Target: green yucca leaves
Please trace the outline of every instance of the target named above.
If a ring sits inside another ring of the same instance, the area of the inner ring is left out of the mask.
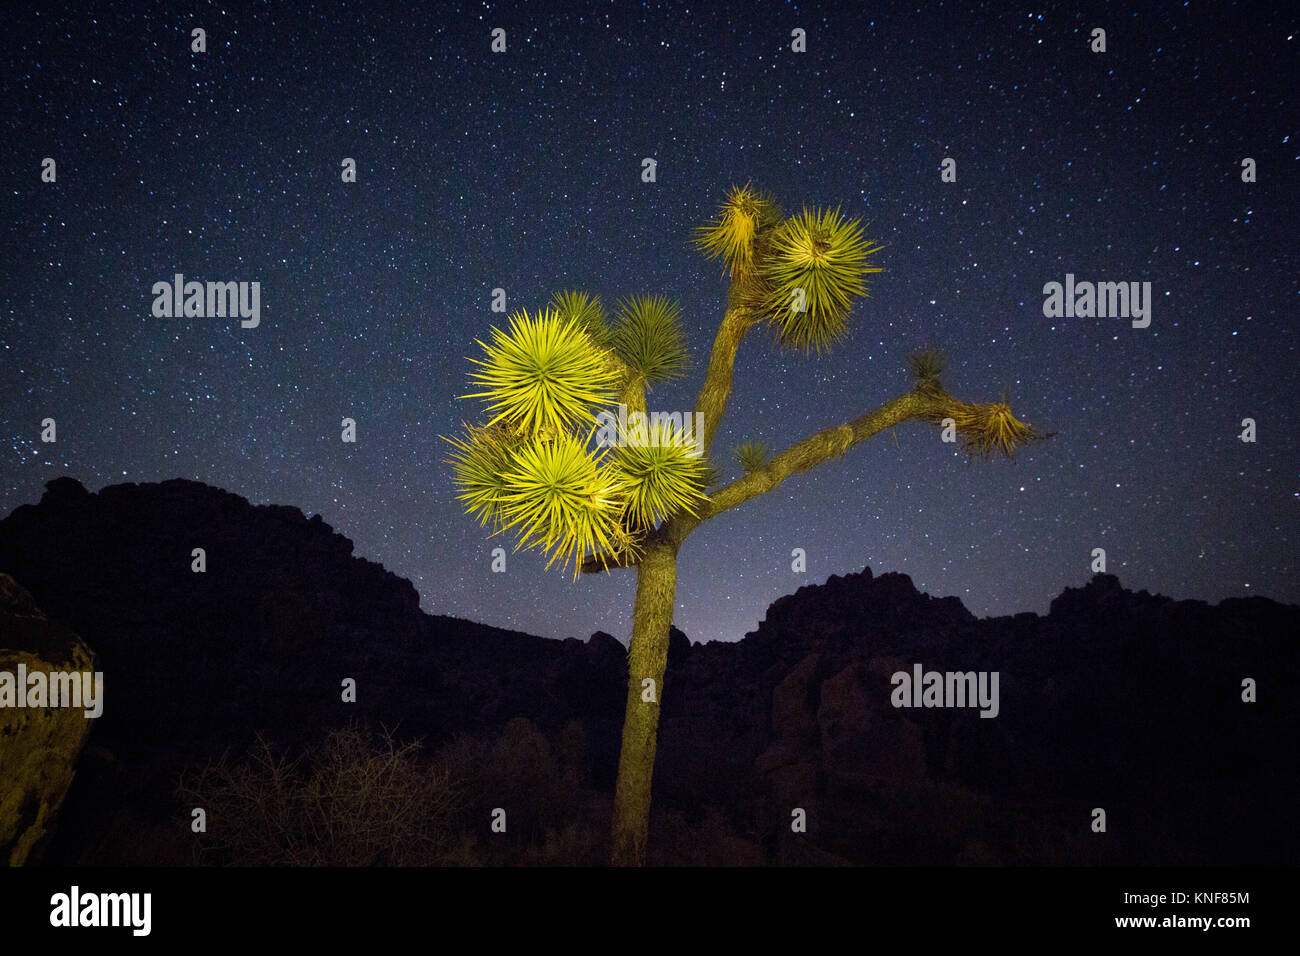
[[[702,482],[706,491],[720,484],[724,476],[722,469],[711,460],[706,460]]]
[[[467,513],[478,519],[481,526],[492,522],[495,531],[501,528],[500,499],[506,490],[505,475],[513,461],[513,444],[501,427],[466,426],[467,437],[463,440],[454,438],[447,439],[457,450],[449,460],[453,467],[454,479],[461,491],[456,498],[465,505]]]
[[[764,467],[769,462],[770,452],[766,445],[759,441],[751,441],[742,444],[734,450],[734,457],[746,473],[750,473]]]
[[[940,378],[946,366],[946,356],[941,350],[930,348],[924,348],[913,352],[908,356],[907,361],[908,370],[919,383],[923,383]]]
[[[493,327],[491,344],[480,343],[487,355],[471,378],[486,389],[467,397],[487,398],[490,422],[467,427],[463,438],[448,439],[457,451],[450,458],[460,501],[481,523],[517,533],[519,548],[538,547],[549,555],[548,567],[557,561],[571,562],[576,576],[588,555],[601,558],[638,552],[637,535],[682,507],[688,509],[702,497],[706,464],[685,443],[680,423],[657,425],[641,438],[646,447],[618,447],[613,451],[589,450],[598,410],[611,402],[614,387],[630,372],[648,382],[679,375],[687,360],[678,304],[662,297],[635,297],[620,304],[619,325],[610,335],[611,351],[597,345],[588,331],[602,316],[598,300],[579,292],[556,295],[553,307],[531,316],[525,311],[512,315],[507,332]]]
[[[696,229],[695,244],[710,258],[722,257],[732,274],[746,271],[753,265],[757,240],[761,232],[777,223],[781,215],[780,208],[770,196],[757,190],[750,184],[740,187],[732,187],[715,220]]]
[[[650,528],[679,510],[695,515],[694,507],[704,496],[709,477],[709,462],[698,454],[693,440],[688,441],[682,429],[669,421],[652,417],[646,428],[637,430],[637,435],[624,435],[624,441],[611,450],[610,469],[624,489],[628,519],[635,528]]]
[[[757,267],[770,286],[767,306],[782,343],[804,349],[821,351],[841,339],[846,330],[849,309],[855,296],[866,295],[865,274],[883,271],[869,262],[867,257],[881,248],[864,238],[859,220],[846,220],[837,209],[818,212],[807,209],[783,222],[772,234],[770,245]]]
[[[605,309],[598,295],[592,295],[585,292],[569,290],[556,293],[552,296],[550,305],[562,319],[569,319],[590,336],[595,344],[603,348],[609,348],[611,331],[606,320]]]
[[[617,323],[612,334],[612,350],[631,369],[649,383],[664,381],[680,377],[688,366],[689,352],[681,320],[680,304],[660,296],[636,296],[620,302]]]
[[[1004,402],[976,404],[959,403],[948,413],[963,441],[963,448],[972,457],[990,458],[994,453],[1000,453],[1012,459],[1016,449],[1051,436],[1042,434],[1032,427],[1016,419],[1009,406]]]
[[[488,425],[506,422],[526,437],[555,436],[573,427],[594,422],[593,407],[611,402],[613,385],[618,375],[605,352],[571,319],[562,318],[555,310],[549,309],[530,317],[524,310],[511,317],[509,333],[492,327],[492,345],[479,342],[488,356],[486,361],[470,359],[483,370],[470,375],[471,381],[487,389],[464,397],[489,399],[488,410],[495,413]]]
[[[624,490],[614,470],[602,467],[603,453],[591,453],[580,439],[566,433],[554,439],[524,442],[502,474],[503,489],[498,498],[505,529],[518,529],[521,549],[536,546],[549,553],[548,568],[557,560],[572,561],[576,578],[587,554],[610,554],[627,548],[631,542],[622,524],[625,503]]]

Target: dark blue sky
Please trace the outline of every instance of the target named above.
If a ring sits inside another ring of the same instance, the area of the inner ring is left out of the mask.
[[[754,180],[786,205],[841,205],[884,244],[870,298],[858,303],[847,342],[821,359],[781,352],[762,334],[745,342],[719,448],[756,437],[779,449],[910,388],[902,357],[921,344],[950,352],[949,390],[971,401],[1008,397],[1021,418],[1059,435],[1009,461],[970,464],[928,426],[904,426],[700,529],[680,555],[678,624],[695,640],[740,638],[781,593],[860,567],[907,572],[924,591],[957,596],[977,615],[1043,610],[1060,589],[1086,579],[1095,546],[1126,586],[1212,601],[1251,593],[1296,602],[1296,405],[1297,17],[1291,4],[1154,4],[1089,16],[1066,4],[564,4],[292,4],[293,9],[134,4],[92,16],[45,4],[9,17],[1,50],[4,286],[0,294],[0,514],[39,498],[45,481],[67,473],[89,486],[193,477],[251,498],[319,513],[366,555],[416,583],[426,609],[561,638],[603,629],[627,639],[633,582],[629,573],[572,580],[533,553],[511,555],[507,574],[490,574],[491,541],[455,503],[443,436],[479,414],[465,376],[490,323],[490,290],[505,287],[511,308],[540,306],[559,288],[679,297],[698,365],[694,375],[650,393],[651,409],[690,409],[724,301],[725,280],[688,242],[733,184]],[[151,317],[151,286],[179,271],[192,279],[261,282],[261,326],[244,330],[236,319]],[[1043,318],[1043,285],[1066,277],[1153,283],[1151,327],[1113,318]],[[57,419],[58,444],[39,442],[42,418]],[[1091,28],[1107,29],[1107,53],[1088,51]],[[358,421],[357,444],[339,442],[343,416]],[[1258,443],[1238,441],[1243,417],[1257,420]],[[490,54],[490,31],[507,29],[507,53]],[[207,30],[208,53],[190,52],[191,28]],[[657,183],[640,182],[642,157],[658,160]],[[342,158],[357,159],[358,183],[340,182]],[[57,159],[57,183],[39,181],[44,156]],[[792,28],[807,30],[807,53],[790,52]],[[794,547],[808,552],[805,576],[789,569]],[[1258,182],[1241,182],[1242,158],[1257,160]],[[939,181],[944,157],[957,160],[957,182]]]

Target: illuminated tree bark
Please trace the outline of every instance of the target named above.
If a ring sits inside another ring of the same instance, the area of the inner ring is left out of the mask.
[[[612,861],[617,866],[641,866],[645,864],[660,702],[663,693],[676,584],[676,550],[667,545],[655,544],[647,549],[637,568],[637,588],[628,661],[629,682],[618,774],[615,793]]]

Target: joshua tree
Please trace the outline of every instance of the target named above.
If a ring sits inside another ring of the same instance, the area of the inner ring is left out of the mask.
[[[635,568],[637,583],[628,661],[629,682],[613,820],[613,863],[634,866],[645,863],[658,720],[674,605],[677,554],[689,535],[705,522],[838,455],[884,429],[912,420],[944,426],[970,453],[989,457],[1046,436],[1017,420],[1005,402],[970,404],[951,396],[942,385],[943,357],[931,349],[911,355],[912,388],[873,410],[796,442],[775,455],[754,441],[735,450],[743,475],[721,487],[708,453],[728,403],[737,348],[753,330],[768,325],[781,345],[820,353],[843,338],[854,299],[867,293],[865,275],[882,271],[870,259],[880,249],[836,209],[785,216],[772,198],[749,185],[731,189],[715,220],[699,229],[694,241],[707,256],[722,258],[729,276],[728,297],[691,422],[667,415],[646,415],[646,391],[651,385],[683,375],[688,362],[679,305],[664,298],[640,296],[621,301],[610,323],[598,297],[579,292],[558,293],[541,312],[511,315],[508,330],[494,329],[471,378],[482,390],[465,397],[487,399],[487,421],[466,427],[451,458],[463,505],[484,524],[518,537],[517,547],[536,547],[581,573]]]

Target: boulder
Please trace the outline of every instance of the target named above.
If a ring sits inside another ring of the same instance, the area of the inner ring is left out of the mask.
[[[0,706],[0,861],[15,867],[34,860],[52,827],[74,775],[76,763],[94,723],[80,707],[30,707]],[[27,673],[62,671],[94,672],[94,655],[75,633],[47,619],[27,592],[7,574],[0,574],[0,672],[16,676],[21,664]]]

